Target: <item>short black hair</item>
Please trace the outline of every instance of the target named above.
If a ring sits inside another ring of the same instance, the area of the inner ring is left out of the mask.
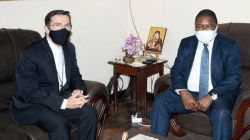
[[[69,11],[59,10],[54,10],[52,11],[51,11],[46,15],[45,20],[45,25],[49,27],[49,26],[51,22],[51,17],[55,16],[56,15],[67,15],[69,17],[70,23],[71,25],[71,19],[70,12]]]
[[[208,9],[203,9],[205,10],[200,11],[197,15],[195,19],[195,25],[199,17],[204,16],[209,16],[213,18],[217,26],[218,23],[216,15],[213,11]]]

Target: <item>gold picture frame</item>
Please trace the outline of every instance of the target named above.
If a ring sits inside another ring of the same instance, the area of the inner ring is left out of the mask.
[[[149,33],[146,45],[145,51],[145,55],[147,55],[147,53],[152,53],[157,55],[158,58],[160,56],[158,55],[162,53],[163,44],[165,39],[165,38],[167,30],[167,28],[159,27],[151,27]]]

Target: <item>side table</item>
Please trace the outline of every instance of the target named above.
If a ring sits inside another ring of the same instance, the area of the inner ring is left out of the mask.
[[[166,60],[161,59],[149,66],[133,66],[129,64],[124,63],[115,61],[108,61],[108,65],[109,64],[113,65],[114,87],[114,109],[116,112],[118,108],[117,99],[117,80],[118,76],[116,75],[120,74],[130,76],[130,77],[132,80],[132,91],[133,97],[136,103],[136,111],[144,110],[144,113],[147,113],[147,77],[148,77],[154,74],[159,73],[160,76],[162,76],[164,72],[164,65],[162,65],[168,61]]]

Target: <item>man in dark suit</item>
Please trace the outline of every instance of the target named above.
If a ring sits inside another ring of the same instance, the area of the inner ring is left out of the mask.
[[[14,96],[9,102],[10,114],[16,124],[35,124],[45,132],[49,133],[49,137],[53,140],[69,140],[71,128],[69,122],[78,124],[78,140],[94,140],[97,129],[97,110],[87,105],[88,99],[88,95],[85,95],[86,91],[77,63],[74,45],[68,41],[72,25],[70,15],[68,11],[58,10],[53,11],[49,12],[45,18],[45,28],[46,36],[41,40],[29,46],[22,51],[16,66],[16,84]]]
[[[241,66],[239,52],[239,47],[236,41],[221,35],[217,33],[218,25],[216,16],[214,12],[210,10],[202,10],[197,14],[195,21],[195,35],[190,37],[185,38],[181,41],[177,56],[174,65],[171,70],[171,80],[172,86],[166,91],[157,96],[154,102],[151,123],[151,132],[157,134],[165,136],[168,134],[171,116],[175,113],[191,113],[195,111],[201,111],[206,113],[210,118],[213,131],[213,140],[229,140],[232,136],[232,122],[231,113],[236,99],[240,92],[239,86],[241,81]]]

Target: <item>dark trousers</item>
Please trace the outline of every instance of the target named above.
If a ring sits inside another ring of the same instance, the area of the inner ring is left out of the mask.
[[[85,105],[81,108],[77,109],[68,109],[62,110],[61,109],[59,113],[54,112],[53,110],[49,108],[45,108],[41,114],[40,118],[35,122],[36,125],[41,128],[44,132],[49,133],[49,136],[51,140],[70,140],[70,134],[71,128],[69,122],[78,124],[78,140],[94,140],[95,138],[96,133],[97,129],[97,113],[96,109],[91,107],[87,105]]]
[[[172,115],[176,113],[181,114],[187,113],[191,113],[194,111],[189,111],[185,109],[182,103],[181,97],[175,91],[170,88],[170,89],[164,92],[157,96],[154,102],[153,109],[152,108],[151,129],[151,133],[158,134],[158,135],[167,136],[169,129],[170,124],[170,120],[172,117]],[[209,108],[205,113],[209,116],[213,131],[213,139],[216,140],[227,140],[231,139],[232,135],[232,121],[231,112],[234,106],[235,100],[236,99],[229,97],[231,96],[225,96],[217,98],[217,100],[213,101]],[[199,93],[195,93],[191,92],[197,101],[199,97]]]

